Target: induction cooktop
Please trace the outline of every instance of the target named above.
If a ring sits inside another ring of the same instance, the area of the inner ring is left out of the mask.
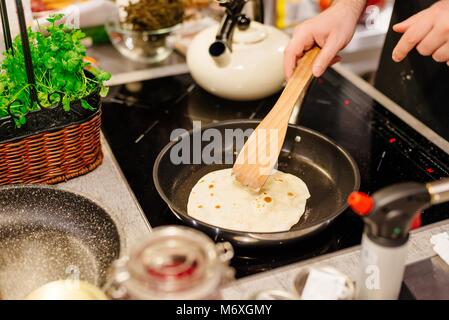
[[[193,120],[199,120],[204,124],[233,119],[262,119],[277,99],[277,95],[259,101],[243,102],[229,101],[215,97],[196,86],[189,74],[184,74],[113,87],[103,107],[103,131],[126,178],[152,227],[170,224],[180,224],[157,193],[152,178],[152,168],[157,155],[169,141],[172,130],[179,128],[191,129]],[[334,70],[329,70],[324,76],[314,81],[304,102],[297,123],[325,134],[347,150],[357,162],[361,175],[361,190],[370,193],[391,184],[407,181],[426,182],[449,176],[449,156],[443,151],[376,101]],[[237,272],[237,277],[241,277],[346,248],[360,243],[363,226],[362,220],[348,209],[326,229],[307,239],[271,250],[236,248],[236,255],[232,262]],[[422,215],[423,225],[449,218],[449,207],[441,205],[428,210]]]

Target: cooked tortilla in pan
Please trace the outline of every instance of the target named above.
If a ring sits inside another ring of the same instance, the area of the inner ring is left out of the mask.
[[[239,184],[231,174],[232,169],[224,169],[209,173],[200,179],[191,191],[188,202],[187,211],[188,215],[198,220],[218,227],[237,231],[256,232],[279,232],[288,230],[299,221],[305,211],[307,199],[311,197],[305,182],[296,176],[279,171],[275,171],[268,179],[266,183],[258,193]]]

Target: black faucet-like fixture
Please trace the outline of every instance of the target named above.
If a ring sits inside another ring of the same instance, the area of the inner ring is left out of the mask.
[[[0,0],[0,12],[2,23],[2,27],[4,39],[5,47],[6,50],[12,50],[12,40],[11,33],[9,25],[9,21],[6,2],[5,0]]]
[[[212,57],[218,57],[224,54],[227,49],[232,52],[233,34],[236,26],[241,30],[246,30],[250,27],[251,20],[248,16],[242,13],[244,7],[249,0],[217,0],[221,6],[225,8],[225,15],[222,20],[221,25],[217,34],[215,42],[209,47],[209,52]],[[256,19],[263,23],[263,0],[253,0],[255,3],[255,13]]]

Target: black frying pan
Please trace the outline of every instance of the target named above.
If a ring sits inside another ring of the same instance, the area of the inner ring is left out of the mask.
[[[334,142],[321,134],[306,128],[290,125],[287,131],[287,135],[279,158],[278,169],[285,172],[293,174],[301,178],[307,185],[311,194],[306,206],[306,211],[298,223],[286,232],[265,233],[243,232],[219,228],[199,221],[187,215],[187,205],[190,191],[202,176],[212,171],[227,168],[233,166],[222,164],[174,164],[170,159],[170,154],[177,141],[170,142],[160,153],[153,168],[153,176],[157,190],[176,216],[189,225],[204,231],[216,239],[228,240],[238,245],[245,246],[279,244],[299,239],[309,235],[325,227],[347,208],[346,200],[351,192],[358,190],[360,182],[360,175],[357,165],[351,156]],[[251,120],[240,120],[223,122],[202,128],[202,131],[209,128],[215,128],[224,136],[225,129],[254,129],[260,122]],[[234,157],[238,154],[233,144],[221,148],[221,155],[224,160],[226,155]],[[190,135],[190,147],[193,148],[192,132],[180,136],[180,139]],[[201,142],[201,149],[205,147],[209,142]]]
[[[107,271],[113,261],[119,258],[124,243],[119,231],[113,220],[105,210],[85,197],[53,187],[43,186],[13,186],[0,188],[0,299],[23,299],[30,293],[41,286],[52,281],[67,279],[80,279],[101,287],[105,283]]]

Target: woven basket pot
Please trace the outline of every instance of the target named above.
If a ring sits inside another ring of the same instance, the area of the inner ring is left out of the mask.
[[[60,107],[30,112],[27,116],[27,122],[25,126],[19,129],[15,127],[14,120],[10,117],[0,118],[0,185],[40,183],[47,184],[53,184],[65,181],[87,173],[93,170],[101,164],[103,157],[100,138],[101,122],[101,101],[98,91],[84,99],[97,110],[91,111],[81,108],[81,103],[77,101],[72,103],[70,112],[66,112]]]

